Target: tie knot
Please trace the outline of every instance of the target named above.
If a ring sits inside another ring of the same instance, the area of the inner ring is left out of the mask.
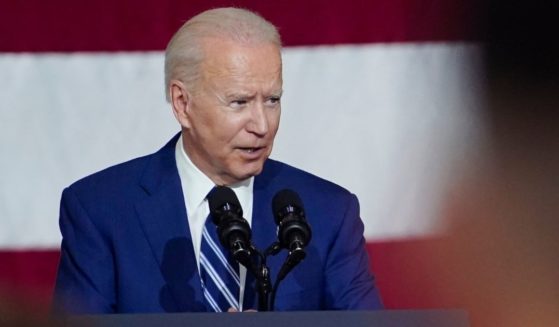
[[[208,193],[207,197],[210,211],[210,215],[214,216],[213,218],[217,225],[221,219],[219,216],[226,214],[232,214],[238,217],[242,217],[243,213],[241,205],[235,193],[231,188],[223,186],[216,186]]]
[[[213,196],[213,195],[218,187],[217,185],[216,185],[212,187],[208,193],[207,193],[205,198],[208,199]]]

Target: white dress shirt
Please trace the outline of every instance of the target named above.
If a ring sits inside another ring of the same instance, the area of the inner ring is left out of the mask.
[[[187,218],[190,230],[196,262],[200,270],[200,253],[202,232],[206,219],[209,214],[209,208],[206,196],[215,185],[210,179],[194,165],[186,153],[183,147],[182,134],[176,143],[175,152],[176,163],[181,183],[187,214]],[[252,177],[244,181],[229,186],[236,194],[243,210],[243,216],[251,226],[252,216],[253,190],[253,184],[254,178]],[[240,265],[240,289],[239,300],[241,312],[243,310],[242,305],[243,301],[246,276],[246,268]]]

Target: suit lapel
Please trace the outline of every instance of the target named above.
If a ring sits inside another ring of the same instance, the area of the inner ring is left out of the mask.
[[[271,206],[271,200],[273,196],[277,191],[273,182],[273,177],[275,172],[269,164],[269,159],[265,165],[262,173],[255,177],[253,189],[253,210],[251,227],[252,233],[252,242],[260,251],[264,251],[276,238],[276,226],[274,222]],[[255,285],[255,280],[253,274],[247,273],[246,286],[244,305],[245,310],[250,308],[257,309],[257,291]]]
[[[178,134],[164,147],[160,151],[153,155],[144,173],[141,184],[146,193],[145,198],[136,204],[137,215],[144,233],[151,247],[154,256],[160,267],[165,284],[160,291],[160,302],[164,310],[169,312],[180,311],[204,311],[203,296],[189,228],[187,221],[187,216],[181,184],[176,165],[174,151]]]
[[[202,288],[195,258],[180,179],[177,171],[174,151],[179,133],[160,150],[154,154],[146,168],[140,184],[146,193],[144,198],[136,203],[137,216],[143,231],[151,247],[153,255],[157,261],[166,284],[162,288],[160,292],[160,301],[163,309],[168,312],[183,311],[205,311]],[[273,221],[271,206],[271,199],[278,190],[273,180],[277,171],[268,159],[262,173],[255,177],[253,192],[253,207],[252,228],[253,242],[258,249],[265,250],[276,237],[276,227]],[[247,290],[245,294],[245,309],[257,307],[256,291],[254,287],[254,279],[251,274],[247,274]]]
[[[253,241],[258,248],[263,250],[270,246],[273,241],[277,239],[276,231],[277,227],[274,221],[272,206],[272,200],[274,195],[285,186],[281,186],[285,184],[276,177],[282,168],[275,161],[268,159],[265,163],[261,174],[255,177],[253,192],[253,215],[252,219]]]
[[[265,166],[262,173],[255,177],[253,192],[253,212],[252,223],[253,241],[256,247],[263,250],[270,245],[271,241],[276,238],[276,227],[273,218],[271,206],[271,200],[276,191],[273,184],[270,180],[271,174],[270,169]]]

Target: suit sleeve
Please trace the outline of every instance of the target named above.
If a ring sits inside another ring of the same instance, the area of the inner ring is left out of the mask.
[[[350,194],[346,211],[328,255],[325,274],[326,278],[326,305],[328,309],[351,310],[359,310],[382,309],[383,305],[377,288],[374,283],[374,278],[369,269],[369,260],[365,245],[365,241],[363,236],[364,226],[359,216],[359,204],[355,195]]]
[[[108,238],[103,236],[98,227],[94,224],[78,198],[71,188],[66,188],[62,195],[59,224],[62,235],[61,254],[53,300],[53,310],[58,313],[109,313],[115,311],[115,276],[112,253]]]

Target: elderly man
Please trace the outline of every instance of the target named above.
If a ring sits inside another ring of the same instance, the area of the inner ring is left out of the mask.
[[[252,231],[252,240],[257,248],[264,249],[277,239],[277,229],[271,208],[272,198],[278,191],[287,188],[296,191],[301,197],[313,235],[305,260],[293,269],[279,287],[275,303],[276,310],[373,309],[383,307],[370,273],[356,197],[339,186],[279,162],[268,159],[279,124],[281,107],[282,81],[281,43],[276,28],[258,15],[242,9],[223,8],[205,11],[186,22],[171,40],[166,51],[165,76],[167,97],[182,131],[156,153],[112,167],[80,180],[63,191],[59,224],[63,237],[60,263],[55,292],[56,309],[74,313],[216,311],[257,309],[254,276],[235,263],[228,266],[238,288],[226,290],[219,274],[210,269],[204,247],[211,239],[205,226],[209,212],[207,194],[217,184],[234,189]],[[273,278],[285,261],[285,252],[267,259]]]

